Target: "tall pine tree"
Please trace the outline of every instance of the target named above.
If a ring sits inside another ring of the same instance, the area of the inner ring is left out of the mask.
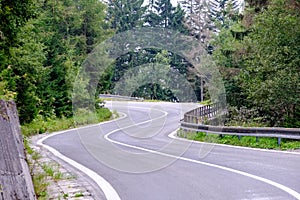
[[[144,26],[155,27],[159,27],[172,29],[182,33],[187,33],[187,29],[184,25],[184,17],[185,13],[179,4],[176,8],[172,5],[170,0],[153,0],[149,2],[147,11],[146,15],[145,19],[146,18]]]
[[[182,0],[184,1],[180,1],[180,3],[185,11],[186,12],[185,19],[185,24],[187,27],[189,31],[190,35],[198,39],[203,43],[207,44],[209,39],[211,38],[212,32],[212,21],[209,16],[209,12],[208,1],[206,0]]]
[[[143,0],[109,0],[108,3],[107,19],[111,24],[111,28],[115,29],[117,33],[125,31],[130,30],[133,28],[141,26],[143,23],[143,19],[144,13],[146,9],[143,5]]]

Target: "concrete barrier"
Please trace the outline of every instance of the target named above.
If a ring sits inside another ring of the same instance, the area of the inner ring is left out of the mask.
[[[0,200],[14,200],[18,199],[23,200],[32,200],[36,199],[33,186],[31,177],[26,159],[24,147],[23,140],[20,129],[20,125],[15,103],[13,102],[7,102],[0,99]]]

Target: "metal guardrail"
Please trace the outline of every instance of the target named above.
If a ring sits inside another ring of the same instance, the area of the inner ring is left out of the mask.
[[[202,123],[204,117],[208,118],[215,117],[217,113],[221,113],[218,110],[218,105],[210,107],[211,106],[205,106],[192,110],[188,112],[184,115],[184,119],[181,120],[181,129],[188,131],[196,131],[200,132],[200,131],[214,134],[225,135],[235,135],[239,137],[244,136],[254,136],[258,139],[260,137],[274,137],[278,139],[278,146],[281,142],[281,138],[292,139],[300,139],[300,128],[291,128],[269,127],[243,127],[223,126],[219,126],[205,125]]]
[[[100,93],[99,98],[106,98],[117,99],[121,100],[134,101],[141,101],[145,100],[143,98],[133,97],[124,96],[118,95],[105,94],[101,94]]]
[[[214,103],[210,105],[208,105],[202,106],[187,112],[184,114],[184,118],[183,121],[186,122],[198,124],[201,124],[208,119],[215,117],[218,115],[220,115],[220,112],[224,106],[222,106],[222,104],[218,102],[219,103]]]

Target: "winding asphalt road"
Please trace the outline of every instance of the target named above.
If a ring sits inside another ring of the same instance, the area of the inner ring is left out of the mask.
[[[300,153],[293,152],[287,153],[275,151],[259,150],[221,145],[217,145],[193,142],[172,137],[173,133],[179,126],[179,121],[185,112],[196,106],[192,104],[162,103],[128,102],[107,102],[107,106],[121,113],[121,117],[116,120],[98,125],[71,130],[45,138],[43,144],[57,151],[63,156],[84,167],[83,171],[87,174],[87,169],[101,177],[108,182],[110,187],[104,184],[102,189],[108,199],[141,200],[165,200],[169,199],[208,200],[220,199],[237,200],[255,199],[259,200],[278,199],[286,200],[291,199],[300,199]]]

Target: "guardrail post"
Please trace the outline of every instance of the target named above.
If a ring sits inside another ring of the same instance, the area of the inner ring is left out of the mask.
[[[259,142],[259,138],[260,137],[256,136],[256,142]]]
[[[240,141],[242,137],[241,135],[238,135],[238,140]]]
[[[281,144],[281,138],[279,137],[278,136],[277,141],[278,146],[282,145]]]

